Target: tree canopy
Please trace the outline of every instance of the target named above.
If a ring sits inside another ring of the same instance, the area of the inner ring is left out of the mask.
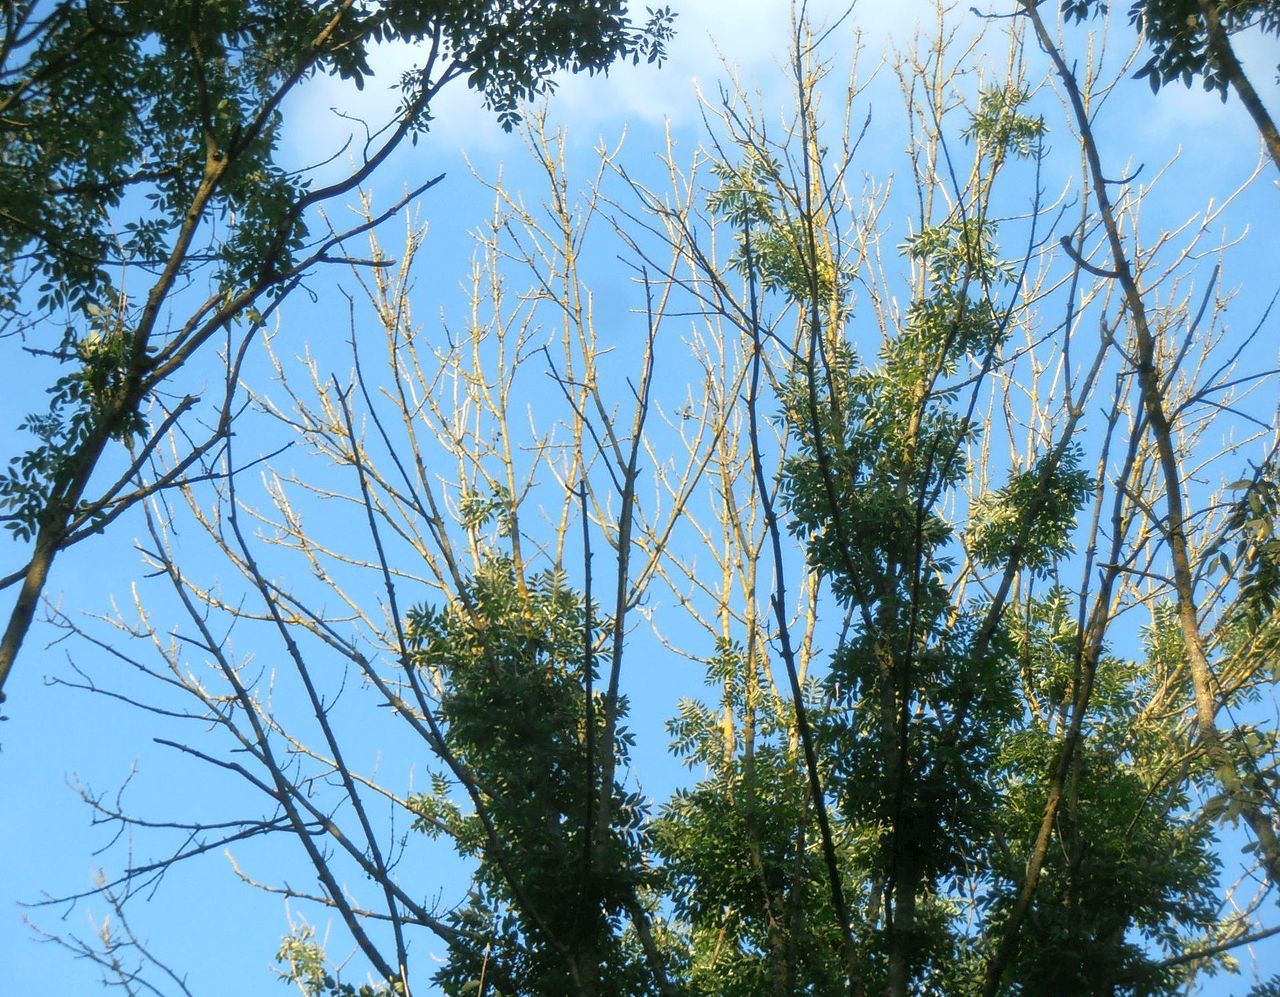
[[[82,787],[93,821],[115,835],[100,882],[47,900],[110,911],[99,932],[48,935],[127,991],[192,994],[220,983],[192,978],[138,926],[181,878],[225,851],[250,900],[288,903],[288,930],[261,943],[278,976],[308,997],[403,995],[1179,995],[1217,984],[1264,997],[1280,978],[1244,980],[1248,947],[1278,934],[1280,738],[1277,722],[1280,466],[1269,296],[1230,291],[1231,274],[1277,237],[1265,224],[1244,243],[1231,207],[1262,188],[1263,165],[1205,196],[1167,187],[1177,159],[1139,181],[1125,88],[1163,49],[1127,58],[1101,42],[1087,4],[1012,1],[990,18],[950,10],[888,61],[897,94],[832,68],[858,19],[814,25],[799,5],[781,58],[785,108],[734,83],[702,102],[698,147],[640,130],[658,146],[583,148],[525,100],[553,88],[556,71],[662,58],[674,15],[664,7],[633,23],[620,3],[348,5],[317,27],[308,7],[216,6],[166,49],[157,6],[85,12],[81,32],[137,30],[125,69],[165,56],[232,100],[226,127],[200,118],[167,161],[204,178],[165,201],[166,178],[134,176],[154,134],[102,150],[114,196],[76,188],[72,153],[41,182],[97,205],[93,217],[30,216],[99,253],[98,272],[46,271],[49,286],[90,288],[40,300],[15,268],[13,297],[49,330],[70,314],[51,411],[30,421],[47,450],[13,472],[7,496],[18,537],[58,549],[130,512],[142,565],[130,597],[87,616],[50,605],[49,623],[73,661],[52,680],[143,723],[183,786],[159,799]],[[471,266],[454,271],[410,212],[435,175],[414,161],[406,194],[384,204],[363,185],[395,143],[430,126],[432,88],[464,76],[528,149],[520,184],[476,166]],[[282,106],[270,103],[293,72],[367,79],[375,41],[428,46],[391,123],[335,185],[316,187],[278,162]],[[196,436],[151,371],[184,383],[166,358],[222,336],[214,433]],[[159,197],[155,284],[138,307],[121,297],[119,218],[143,189]],[[122,482],[87,504],[63,468],[96,434],[127,449]],[[266,38],[313,44],[309,65],[249,57]],[[314,208],[358,195],[351,226],[320,230]],[[336,281],[309,300],[286,293],[322,263]],[[178,245],[200,184],[201,251]],[[252,160],[281,194],[233,184]],[[390,253],[381,221],[407,217],[405,244]],[[142,88],[127,102],[151,116],[170,98]],[[1231,31],[1270,9],[1239,6]],[[20,254],[55,236],[13,235]]]

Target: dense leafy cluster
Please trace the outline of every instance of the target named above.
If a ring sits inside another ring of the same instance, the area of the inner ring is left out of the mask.
[[[1152,54],[1139,70],[1136,76],[1148,79],[1153,91],[1170,82],[1180,81],[1189,87],[1197,76],[1206,90],[1216,90],[1226,99],[1229,82],[1209,40],[1203,13],[1197,0],[1144,0],[1132,5],[1129,12],[1130,21],[1144,33],[1152,49]],[[1280,7],[1272,0],[1234,0],[1223,2],[1214,2],[1224,31],[1229,35],[1255,26],[1266,34],[1280,36]]]
[[[463,74],[509,129],[519,118],[519,104],[551,89],[558,70],[601,72],[617,58],[659,60],[672,31],[673,13],[665,7],[651,12],[647,24],[634,25],[623,0],[556,0],[530,5],[477,0],[462,2],[355,4],[349,9],[297,0],[235,0],[215,4],[199,2],[79,0],[45,9],[34,3],[18,3],[1,51],[0,242],[7,260],[28,252],[44,277],[42,304],[82,308],[98,301],[113,279],[107,267],[123,260],[157,260],[183,217],[209,157],[234,163],[220,178],[213,214],[234,220],[216,252],[227,280],[243,279],[247,268],[285,268],[301,234],[299,218],[288,219],[303,182],[274,162],[282,120],[277,101],[295,74],[334,74],[363,86],[373,44],[395,42],[421,46],[442,45],[449,59],[436,62],[436,73]],[[427,96],[442,80],[411,72],[403,82],[405,107],[429,119]],[[117,235],[110,212],[144,196],[146,209],[126,208],[130,217]],[[318,52],[314,42],[335,18],[340,23]]]
[[[741,273],[754,275],[766,290],[778,292],[795,300],[823,305],[843,297],[849,277],[848,268],[811,240],[813,228],[806,224],[795,199],[779,195],[779,187],[783,180],[781,164],[759,150],[752,150],[741,165],[735,166],[720,162],[713,163],[711,169],[719,184],[708,196],[708,206],[713,213],[730,221],[736,228],[737,249],[728,264]]]
[[[3,51],[5,114],[0,129],[0,236],[7,258],[20,257],[26,250],[44,278],[39,305],[85,309],[100,302],[114,279],[108,268],[123,261],[157,261],[192,198],[209,156],[233,158],[236,165],[222,178],[214,210],[224,217],[236,211],[237,224],[217,252],[222,267],[231,272],[264,260],[264,235],[277,229],[280,206],[296,197],[297,181],[272,164],[281,118],[270,106],[275,91],[292,72],[307,66],[308,47],[329,17],[312,5],[285,0],[215,4],[86,0],[42,9],[36,4],[17,4],[19,17]],[[334,52],[309,67],[316,72],[351,58],[335,44]],[[117,230],[113,213],[131,199],[122,229]]]
[[[1018,86],[987,88],[980,95],[978,107],[964,136],[967,140],[980,141],[993,147],[1002,155],[1010,150],[1019,158],[1027,158],[1034,154],[1047,131],[1043,117],[1024,114],[1020,110],[1031,98],[1026,88]]]
[[[749,996],[774,992],[802,979],[813,993],[837,992],[841,971],[838,955],[839,933],[825,885],[805,779],[795,764],[793,709],[767,687],[759,658],[749,658],[739,646],[723,642],[708,671],[707,683],[723,691],[720,711],[695,700],[682,701],[679,716],[668,724],[676,753],[705,774],[693,788],[677,792],[654,825],[654,840],[676,919],[688,941],[686,993]]]
[[[420,831],[447,834],[463,853],[481,860],[469,903],[449,915],[459,932],[437,980],[452,994],[487,974],[491,994],[576,993],[576,972],[590,967],[612,982],[617,993],[646,993],[647,977],[638,962],[633,940],[623,936],[621,918],[646,882],[642,849],[646,807],[638,794],[617,784],[601,785],[601,769],[588,746],[603,741],[602,702],[588,703],[585,691],[586,617],[582,599],[552,573],[521,580],[507,559],[496,557],[468,583],[457,602],[444,608],[422,607],[408,614],[414,666],[440,690],[446,752],[467,774],[482,795],[483,818],[477,809],[462,810],[451,793],[458,787],[438,778],[432,790],[410,800]],[[593,842],[595,801],[605,791],[613,796],[607,840]],[[623,731],[618,739],[619,761],[625,765],[629,736]],[[593,859],[593,847],[603,848],[603,859]]]
[[[1238,601],[1238,613],[1254,630],[1260,627],[1272,616],[1280,602],[1280,478],[1277,466],[1268,466],[1253,480],[1236,482],[1236,504],[1229,523],[1235,542],[1235,559],[1244,570]],[[1232,567],[1225,551],[1221,556],[1227,567]]]
[[[1015,966],[1016,993],[1062,995],[1099,992],[1115,986],[1124,994],[1166,994],[1180,991],[1183,979],[1176,968],[1158,966],[1151,953],[1179,941],[1178,933],[1213,928],[1218,917],[1212,893],[1218,872],[1210,826],[1187,815],[1189,800],[1185,789],[1154,799],[1164,767],[1178,759],[1183,747],[1174,730],[1142,714],[1139,705],[1180,669],[1180,632],[1167,606],[1147,634],[1144,659],[1133,661],[1107,655],[1101,661],[1091,703],[1087,744],[1073,763],[1074,800],[1059,822],[1059,840],[1040,883],[1036,915],[1029,923]],[[1006,731],[996,763],[1002,790],[991,845],[992,883],[982,902],[995,916],[1010,903],[1025,867],[1027,842],[1033,841],[1045,791],[1033,774],[1050,771],[1069,712],[1082,640],[1068,593],[1055,588],[1043,597],[1029,599],[1008,614],[1010,636],[1028,712]]]
[[[966,477],[963,449],[973,430],[950,406],[951,393],[939,385],[968,357],[985,357],[1003,338],[1002,324],[984,288],[1001,282],[1007,270],[996,255],[993,234],[971,220],[921,232],[905,249],[926,268],[930,291],[911,308],[900,334],[884,344],[879,367],[799,369],[786,396],[788,417],[800,447],[787,463],[784,489],[793,530],[805,539],[811,563],[850,607],[852,628],[832,659],[826,687],[833,709],[823,726],[833,764],[828,787],[854,836],[868,843],[856,878],[865,881],[868,902],[896,905],[908,927],[914,978],[940,988],[959,986],[968,963],[963,937],[953,934],[944,884],[963,874],[992,824],[997,797],[993,762],[1007,724],[1016,717],[1012,660],[1002,626],[992,627],[983,604],[954,605],[944,580],[952,567],[953,530],[939,509],[944,496]],[[882,972],[889,958],[890,937],[876,932],[868,941]]]
[[[1042,573],[1071,551],[1070,534],[1075,525],[1075,514],[1093,485],[1091,477],[1079,467],[1083,455],[1077,444],[1069,444],[1061,454],[1053,453],[1041,458],[1029,469],[1018,473],[998,491],[981,496],[970,514],[969,541],[971,553],[979,563],[987,567],[997,567],[1015,561],[1034,573]],[[1027,514],[1031,508],[1038,510],[1033,516]]]
[[[554,89],[554,73],[565,69],[592,74],[605,71],[616,60],[657,62],[663,58],[665,45],[672,36],[675,15],[670,7],[650,8],[646,24],[635,25],[624,0],[556,0],[534,4],[496,3],[491,0],[436,0],[426,3],[385,3],[370,17],[369,34],[376,39],[398,38],[425,43],[439,32],[448,53],[464,66],[469,86],[483,93],[486,105],[497,114],[499,122],[508,130],[520,121],[520,104]],[[405,80],[411,86],[429,85],[432,81],[417,79],[411,73]]]

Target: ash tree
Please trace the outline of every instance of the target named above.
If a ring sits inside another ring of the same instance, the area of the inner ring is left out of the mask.
[[[526,132],[543,199],[492,182],[464,301],[437,321],[414,318],[415,229],[397,265],[350,269],[364,319],[345,374],[274,358],[275,383],[242,386],[258,417],[306,451],[297,466],[226,443],[216,476],[155,495],[145,506],[148,580],[130,609],[95,623],[61,617],[65,630],[141,674],[128,700],[187,731],[163,743],[199,772],[211,766],[244,782],[217,818],[136,812],[118,795],[85,790],[97,821],[155,844],[157,858],[128,858],[90,895],[132,915],[131,894],[213,851],[257,846],[272,858],[236,864],[240,878],[337,926],[329,948],[298,924],[278,948],[279,973],[306,993],[589,994],[1177,995],[1236,968],[1244,946],[1274,936],[1280,743],[1274,720],[1280,509],[1273,370],[1258,348],[1263,328],[1219,284],[1235,250],[1212,241],[1230,200],[1215,199],[1188,225],[1143,217],[1166,192],[1122,178],[1123,134],[1102,146],[1093,128],[1136,67],[1018,1],[1007,18],[964,22],[1008,59],[1002,76],[948,22],[891,64],[903,89],[896,180],[906,199],[860,168],[877,160],[858,76],[837,89],[809,26],[797,17],[785,72],[792,101],[783,120],[730,87],[705,108],[706,142],[692,155],[669,143],[656,171],[632,172],[622,149],[603,148],[588,183],[576,183],[566,140],[536,116]],[[686,782],[662,800],[642,788],[660,759],[626,692],[667,680],[673,662],[705,681],[705,693],[679,700],[665,728],[671,755],[688,766]],[[121,979],[119,953],[151,954],[128,935],[62,941]],[[605,246],[633,264],[628,291],[592,292]],[[440,847],[460,861],[468,884],[438,899]],[[77,688],[111,695],[86,666]]]

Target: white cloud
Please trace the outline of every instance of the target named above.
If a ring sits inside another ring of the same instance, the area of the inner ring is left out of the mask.
[[[566,77],[554,105],[557,119],[573,124],[594,125],[609,121],[627,120],[657,123],[668,120],[677,125],[693,122],[699,117],[694,85],[713,95],[717,83],[733,73],[749,91],[760,89],[768,97],[784,92],[786,78],[779,63],[787,57],[793,28],[791,6],[783,0],[689,0],[677,4],[676,37],[669,47],[669,60],[659,71],[649,66],[616,66],[607,78]],[[892,41],[909,42],[922,15],[927,18],[934,7],[932,0],[904,0],[893,4],[860,2],[849,12],[849,0],[810,0],[805,10],[814,29],[834,28],[824,45],[824,52],[839,64],[852,56],[857,32],[872,66]]]

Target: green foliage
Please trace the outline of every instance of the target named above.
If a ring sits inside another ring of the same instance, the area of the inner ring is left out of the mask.
[[[796,213],[787,192],[780,163],[753,149],[739,167],[716,161],[710,170],[720,183],[708,196],[708,206],[712,213],[729,221],[736,229],[736,249],[728,265],[743,275],[752,269],[766,291],[778,292],[795,301],[825,304],[843,299],[850,277],[849,268],[808,237],[812,229]]]
[[[1242,579],[1234,616],[1252,632],[1256,632],[1270,619],[1280,601],[1280,467],[1269,466],[1253,480],[1236,482],[1232,487],[1239,494],[1228,525],[1236,539],[1235,562]]]
[[[163,255],[169,235],[180,222],[210,155],[233,156],[235,165],[223,179],[213,211],[237,213],[241,233],[226,240],[217,253],[224,267],[241,268],[254,247],[256,231],[278,224],[281,189],[296,186],[270,163],[280,127],[279,115],[271,115],[261,130],[253,127],[263,105],[300,62],[325,20],[324,14],[294,0],[205,4],[146,1],[124,4],[83,0],[58,6],[39,32],[39,42],[19,64],[19,52],[7,49],[5,69],[13,74],[0,139],[5,153],[0,159],[0,244],[15,257],[34,245],[33,259],[45,278],[39,303],[42,308],[88,309],[114,292],[106,267],[122,251],[126,258],[153,259]],[[147,212],[125,225],[123,242],[117,248],[110,214],[134,191],[145,193]],[[331,61],[322,57],[316,68],[325,69]]]
[[[968,537],[971,554],[984,567],[1001,567],[1015,561],[1036,576],[1049,572],[1059,559],[1073,551],[1069,536],[1074,527],[1078,510],[1094,485],[1091,476],[1079,467],[1083,455],[1079,445],[1069,444],[1061,454],[1048,454],[1038,459],[1028,470],[1016,473],[1007,484],[995,492],[981,496],[971,512]]]
[[[311,48],[337,8],[294,0],[227,0],[218,4],[165,0],[77,0],[57,5],[40,24],[34,47],[4,47],[5,111],[0,127],[0,243],[9,259],[36,245],[32,258],[46,277],[41,305],[83,309],[104,298],[114,239],[107,212],[121,206],[129,191],[144,190],[149,208],[124,227],[126,256],[146,259],[162,255],[174,226],[179,224],[209,157],[230,159],[210,211],[220,217],[236,213],[231,235],[216,250],[230,281],[264,265],[284,269],[303,232],[299,218],[280,235],[302,183],[273,163],[283,117],[273,109],[277,92],[295,72],[339,76],[362,88],[373,43],[422,43],[438,32],[447,52],[507,129],[519,120],[519,103],[549,91],[558,70],[602,72],[616,59],[659,61],[672,34],[674,14],[666,7],[650,11],[644,25],[634,24],[622,0],[550,0],[515,11],[495,0],[354,5],[320,52]],[[406,108],[437,82],[415,71],[402,80]],[[18,3],[13,30],[20,32],[44,16],[34,3]],[[416,123],[425,127],[430,115],[425,109]]]
[[[327,970],[327,957],[323,946],[316,940],[314,929],[308,924],[295,929],[283,938],[276,956],[276,962],[288,966],[281,974],[285,981],[295,983],[307,997],[315,997],[324,993],[333,981]]]
[[[964,356],[982,358],[991,354],[1007,337],[1006,325],[993,295],[997,287],[1017,280],[1014,267],[999,258],[993,226],[975,218],[966,218],[922,230],[902,247],[908,257],[922,265],[929,281],[929,292],[910,306],[906,329],[883,349],[887,373],[896,378],[907,378],[907,386],[919,387],[937,378],[938,374],[953,375]]]
[[[300,925],[283,938],[276,956],[276,962],[285,966],[280,975],[283,982],[295,984],[305,997],[395,997],[404,993],[402,984],[398,981],[382,984],[363,984],[358,986],[340,981],[329,971],[327,954],[324,947],[316,938],[314,928],[309,925]]]
[[[723,217],[739,230],[752,226],[764,227],[776,218],[771,188],[781,179],[781,166],[776,160],[759,151],[752,150],[741,165],[736,167],[718,160],[711,165],[712,175],[719,179],[719,185],[709,193],[707,203],[712,213]]]
[[[478,531],[496,522],[498,536],[504,538],[510,536],[512,525],[511,511],[514,505],[507,488],[499,488],[487,496],[472,492],[464,493],[459,504],[459,512],[461,524],[467,531]]]
[[[0,474],[0,507],[5,508],[4,525],[19,541],[33,538],[44,519],[68,511],[57,507],[55,498],[79,465],[78,449],[100,425],[111,438],[129,445],[145,430],[145,421],[138,407],[137,386],[138,377],[133,338],[118,316],[103,316],[95,305],[88,306],[96,324],[86,337],[63,348],[79,360],[79,370],[59,378],[50,389],[49,412],[28,416],[19,427],[37,437],[37,446],[10,459],[9,465]]]
[[[785,410],[799,446],[799,454],[788,461],[783,486],[794,532],[806,536],[810,561],[831,577],[837,593],[847,598],[882,600],[908,580],[904,568],[937,555],[940,568],[951,563],[941,550],[953,532],[933,508],[943,492],[964,478],[963,447],[973,436],[973,426],[949,406],[951,392],[938,379],[953,375],[967,356],[982,361],[1003,342],[1008,332],[986,289],[1009,280],[1011,269],[998,257],[991,228],[971,219],[925,229],[903,247],[906,254],[923,266],[929,283],[927,293],[909,308],[905,328],[882,345],[880,368],[857,368],[851,351],[837,352],[824,371],[797,368],[784,393]]]
[[[1017,85],[985,89],[980,96],[978,109],[972,116],[970,124],[963,134],[966,139],[983,143],[1001,156],[1011,151],[1020,158],[1028,158],[1036,151],[1047,130],[1042,117],[1033,117],[1018,113],[1018,109],[1029,101],[1030,91]]]
[[[706,775],[692,789],[678,791],[653,826],[653,839],[677,922],[687,926],[689,955],[685,993],[749,996],[774,991],[784,983],[800,993],[840,993],[839,934],[826,890],[821,855],[812,845],[818,834],[807,799],[808,788],[793,739],[794,717],[788,704],[766,691],[759,661],[750,663],[740,647],[723,641],[708,668],[707,683],[722,690],[722,710],[713,711],[698,701],[681,701],[680,716],[668,724],[675,752],[691,766],[705,767]]]
[[[661,61],[673,32],[674,14],[669,6],[647,9],[648,20],[641,28],[632,23],[623,0],[554,0],[524,7],[518,19],[511,17],[508,4],[485,0],[437,0],[427,3],[391,3],[376,14],[369,33],[375,38],[424,41],[432,29],[441,28],[451,54],[466,67],[468,86],[483,93],[486,106],[495,112],[501,125],[508,130],[520,121],[519,105],[554,89],[553,74],[564,69],[592,74],[605,71],[618,58],[636,63]],[[410,90],[428,83],[410,74],[405,83]]]
[[[593,743],[604,743],[604,700],[597,694],[589,715],[584,685],[585,605],[553,572],[520,579],[509,560],[494,556],[448,607],[418,607],[407,615],[413,665],[440,688],[445,748],[483,797],[488,828],[474,810],[465,811],[450,796],[457,786],[437,776],[430,792],[411,801],[419,831],[449,834],[459,851],[479,861],[476,884],[468,903],[448,916],[466,934],[450,941],[450,960],[436,977],[447,993],[461,993],[485,971],[504,994],[573,993],[572,960],[566,965],[563,946],[578,952],[624,992],[643,993],[646,978],[620,928],[620,917],[647,880],[642,857],[645,808],[642,798],[617,782],[602,785],[600,759],[587,756],[588,723],[594,724]],[[611,793],[611,817],[605,841],[593,841],[592,799]],[[625,765],[631,735],[619,731],[616,764]],[[593,847],[601,856],[588,862]]]
[[[1221,644],[1232,669],[1248,678],[1241,689],[1244,696],[1253,697],[1259,684],[1273,681],[1280,673],[1280,616],[1276,611],[1280,604],[1280,537],[1276,534],[1280,521],[1280,482],[1274,460],[1259,468],[1253,477],[1231,483],[1227,489],[1235,495],[1215,544],[1204,556],[1208,567],[1216,576],[1232,579],[1236,588],[1219,624]],[[1259,769],[1257,755],[1244,758],[1246,772]]]
[[[1064,19],[1071,21],[1081,21],[1091,16],[1100,17],[1108,13],[1109,5],[1101,0],[1063,0],[1061,8]]]
[[[1280,973],[1267,980],[1257,984],[1249,991],[1247,997],[1280,997]]]
[[[1151,56],[1135,75],[1139,78],[1146,78],[1154,91],[1171,82],[1179,80],[1189,87],[1198,76],[1205,90],[1216,90],[1226,99],[1228,82],[1210,49],[1202,12],[1196,0],[1140,0],[1130,6],[1129,19],[1145,36],[1152,50]],[[1266,34],[1280,36],[1280,7],[1272,0],[1231,0],[1231,2],[1215,2],[1223,28],[1229,35],[1255,26]]]
[[[307,259],[309,208],[362,182],[368,171],[317,191],[308,175],[278,162],[286,98],[308,76],[336,76],[362,88],[375,44],[419,45],[425,61],[401,79],[402,101],[385,149],[429,126],[432,96],[449,78],[464,77],[508,130],[520,119],[520,103],[552,91],[557,71],[604,72],[616,59],[659,62],[672,35],[674,15],[667,6],[649,10],[641,23],[630,17],[626,0],[550,0],[526,5],[490,0],[338,4],[293,0],[70,0],[52,5],[20,0],[7,4],[0,49],[0,303],[23,303],[34,326],[67,328],[58,350],[45,350],[74,371],[53,380],[48,411],[31,416],[19,428],[36,436],[33,449],[12,459],[0,485],[7,526],[19,539],[30,539],[44,525],[56,533],[77,510],[78,499],[107,439],[128,442],[144,431],[150,358],[164,346],[190,348],[201,324],[257,315],[251,300],[284,294],[286,275]],[[213,292],[171,331],[158,326],[176,288],[196,284],[199,271]],[[385,153],[366,153],[371,170]],[[122,293],[128,276],[136,303]]]
[[[1119,993],[1141,995],[1178,993],[1185,982],[1186,967],[1158,967],[1152,952],[1181,947],[1182,931],[1207,932],[1217,924],[1215,887],[1218,870],[1209,826],[1186,815],[1190,801],[1185,787],[1166,784],[1163,779],[1185,750],[1175,732],[1157,720],[1141,716],[1138,704],[1149,702],[1167,675],[1166,638],[1170,615],[1162,610],[1148,633],[1146,660],[1132,662],[1105,655],[1099,666],[1087,737],[1075,757],[1071,774],[1072,799],[1059,818],[1055,848],[1051,848],[1012,974],[1019,994],[1068,995],[1106,991],[1123,980]],[[994,879],[983,903],[998,921],[1022,881],[1027,844],[1033,840],[1043,811],[1043,775],[1054,766],[1072,690],[1080,637],[1068,593],[1056,588],[1045,599],[1032,599],[1010,611],[1012,638],[1020,661],[1024,692],[1034,709],[1005,740],[996,765],[1002,785],[992,841]]]
[[[964,287],[970,283],[987,284],[1013,281],[1017,276],[1013,265],[1000,259],[992,227],[974,218],[967,218],[928,228],[907,241],[903,248],[911,258],[922,262],[933,285],[935,295]]]
[[[954,603],[944,579],[953,568],[954,529],[940,510],[946,496],[967,475],[963,455],[973,427],[953,409],[947,381],[968,357],[981,364],[1002,344],[1007,330],[991,294],[1014,274],[997,254],[993,230],[976,219],[961,219],[923,230],[902,248],[925,272],[925,293],[909,308],[904,328],[884,343],[879,368],[858,368],[851,351],[837,349],[823,370],[798,364],[782,396],[796,451],[786,462],[782,488],[792,531],[804,538],[810,563],[850,607],[849,633],[834,652],[824,686],[830,708],[819,726],[830,792],[849,840],[859,842],[852,878],[867,895],[880,888],[899,900],[904,889],[912,894],[912,979],[925,988],[972,989],[978,962],[955,918],[945,885],[962,877],[989,832],[999,799],[994,763],[1018,711],[1013,653],[1003,626],[989,627],[987,605]],[[862,939],[872,966],[886,967],[891,943],[886,933],[869,931]]]

